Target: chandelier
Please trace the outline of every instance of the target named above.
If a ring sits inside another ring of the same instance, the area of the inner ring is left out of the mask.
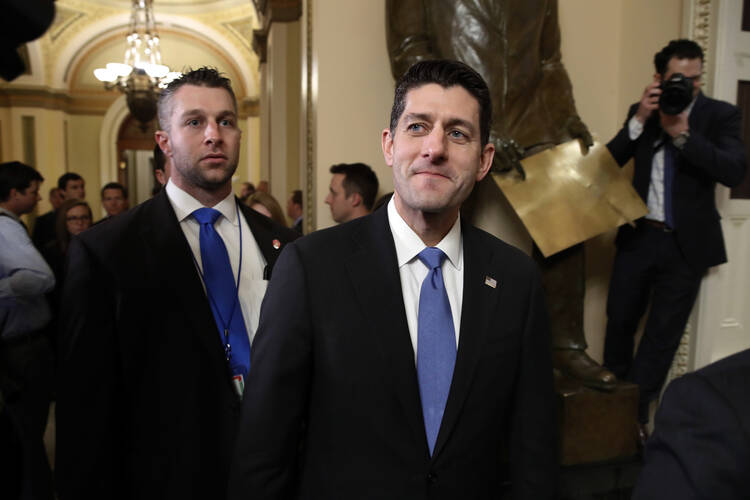
[[[153,14],[153,0],[132,0],[132,9],[129,33],[126,38],[127,46],[122,63],[114,62],[107,63],[105,68],[94,69],[94,77],[103,82],[106,90],[116,89],[125,94],[129,110],[139,123],[142,130],[146,130],[149,122],[155,117],[157,111],[156,104],[159,93],[173,80],[182,74],[178,72],[172,72],[168,66],[162,64],[158,33],[156,32]]]

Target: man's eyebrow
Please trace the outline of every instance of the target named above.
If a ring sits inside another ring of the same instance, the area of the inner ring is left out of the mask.
[[[448,119],[445,123],[445,128],[458,126],[467,129],[471,134],[475,133],[476,127],[469,121],[456,117]],[[434,119],[432,114],[426,113],[407,113],[405,116],[406,121],[423,121],[432,122]]]
[[[474,124],[466,120],[459,118],[451,118],[446,123],[446,127],[451,127],[458,126],[467,129],[470,133],[474,133],[475,129]]]

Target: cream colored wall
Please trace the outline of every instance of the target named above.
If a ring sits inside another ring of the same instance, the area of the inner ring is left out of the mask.
[[[69,171],[77,173],[83,177],[86,183],[86,199],[91,207],[95,219],[99,219],[102,213],[100,191],[102,185],[99,148],[100,131],[103,123],[103,117],[96,115],[68,115],[68,165]]]
[[[386,49],[384,0],[328,0],[313,2],[313,49],[318,78],[315,108],[315,175],[316,209],[314,223],[318,229],[334,224],[328,208],[324,203],[330,180],[329,166],[336,163],[365,162],[374,169],[379,179],[381,193],[392,191],[391,171],[384,163],[380,145],[380,135],[383,128],[387,127],[394,86]]]

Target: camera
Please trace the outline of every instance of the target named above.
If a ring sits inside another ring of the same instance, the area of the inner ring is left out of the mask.
[[[659,87],[662,92],[659,99],[659,108],[664,114],[671,115],[677,115],[687,108],[693,98],[693,79],[685,76],[680,73],[675,73],[667,80],[662,81]]]

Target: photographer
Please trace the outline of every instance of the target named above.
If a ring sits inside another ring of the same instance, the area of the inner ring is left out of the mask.
[[[650,212],[633,227],[626,225],[620,229],[615,242],[617,248],[607,305],[608,320],[604,354],[605,366],[621,378],[633,381],[640,386],[639,416],[641,440],[646,438],[645,427],[649,418],[649,405],[658,395],[677,348],[706,270],[727,260],[714,194],[717,181],[729,187],[739,184],[744,177],[746,166],[744,148],[740,138],[741,114],[735,106],[706,97],[700,90],[703,54],[699,45],[691,40],[674,40],[654,56],[656,72],[653,82],[646,87],[640,102],[631,106],[624,126],[607,146],[620,166],[633,158],[635,163],[633,186],[647,203]],[[634,333],[651,300],[651,308],[637,353],[633,356]]]

